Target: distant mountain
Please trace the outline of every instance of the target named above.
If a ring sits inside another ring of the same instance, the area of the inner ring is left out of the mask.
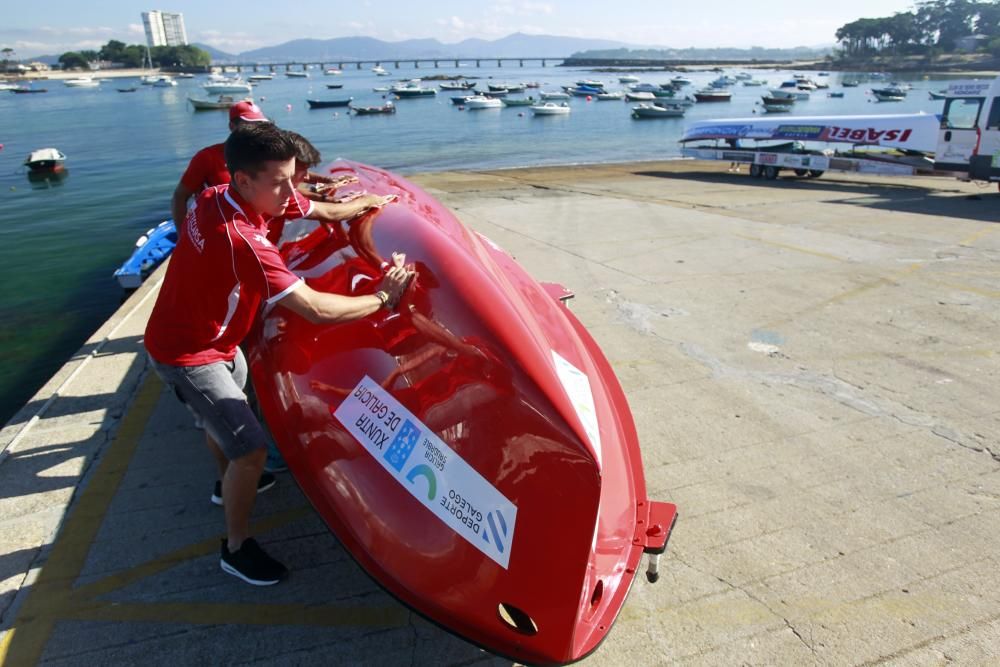
[[[325,40],[299,39],[234,55],[225,54],[201,44],[196,45],[209,51],[215,61],[269,62],[351,60],[386,60],[416,58],[450,58],[531,57],[564,58],[574,52],[596,49],[612,49],[630,46],[624,43],[605,40],[516,33],[497,40],[468,39],[454,44],[445,44],[435,39],[414,39],[396,42],[389,42],[370,37],[344,37]]]
[[[807,47],[803,46],[788,48],[767,48],[754,46],[749,48],[720,47],[714,48],[657,48],[635,49],[624,48],[591,50],[574,53],[569,58],[575,62],[591,62],[600,60],[637,62],[642,60],[657,61],[686,61],[709,60],[713,61],[736,60],[758,61],[775,60],[799,60],[820,59],[832,52],[834,47]]]
[[[234,62],[237,60],[238,56],[221,51],[204,43],[192,43],[191,45],[208,52],[213,62],[225,62],[230,61]]]

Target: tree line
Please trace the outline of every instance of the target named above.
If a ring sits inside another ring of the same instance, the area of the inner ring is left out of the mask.
[[[835,32],[844,57],[861,57],[875,55],[912,55],[954,52],[961,38],[972,35],[982,35],[987,38],[980,48],[995,54],[1000,53],[1000,0],[922,0],[916,3],[913,10],[879,18],[863,18],[843,25]]]
[[[129,45],[117,40],[111,40],[98,51],[90,50],[72,51],[61,54],[58,60],[63,69],[88,69],[92,62],[102,61],[118,64],[128,68],[142,68],[146,62],[147,49],[146,45]],[[191,45],[182,46],[164,46],[150,47],[148,51],[152,67],[202,67],[210,65],[211,58],[208,52]]]

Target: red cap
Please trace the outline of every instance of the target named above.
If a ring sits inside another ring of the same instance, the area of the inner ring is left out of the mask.
[[[268,119],[254,102],[248,100],[244,100],[237,103],[230,107],[229,112],[229,118],[230,122],[242,121],[253,122],[267,122]]]

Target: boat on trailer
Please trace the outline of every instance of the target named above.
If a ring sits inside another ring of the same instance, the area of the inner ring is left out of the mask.
[[[337,325],[315,325],[279,306],[264,313],[247,339],[248,358],[262,413],[288,465],[304,493],[349,554],[394,597],[447,630],[495,654],[528,664],[562,664],[579,660],[597,648],[611,630],[646,553],[651,554],[647,578],[657,579],[657,555],[665,550],[677,507],[648,498],[636,429],[623,392],[607,358],[565,302],[572,294],[563,286],[538,283],[497,243],[463,226],[442,204],[398,175],[355,163],[337,162],[327,173],[356,176],[365,192],[399,196],[397,203],[330,227],[321,225],[277,245],[288,266],[315,289],[351,295],[373,294],[394,251],[403,251],[418,273],[394,310],[381,310],[361,320]]]

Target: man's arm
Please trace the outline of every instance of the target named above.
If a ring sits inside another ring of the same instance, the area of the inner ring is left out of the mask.
[[[173,194],[171,202],[171,212],[175,225],[179,228],[186,216],[188,199],[196,193],[187,188],[183,183],[179,182]]]
[[[316,291],[303,283],[276,302],[315,324],[329,324],[353,321],[368,316],[386,305],[395,305],[413,274],[401,266],[395,266],[386,273],[379,290],[375,295],[365,295],[352,297]]]
[[[306,217],[310,219],[325,222],[333,222],[352,218],[370,209],[382,206],[396,200],[395,195],[382,196],[376,195],[365,195],[344,203],[324,202],[312,202],[312,209]]]

